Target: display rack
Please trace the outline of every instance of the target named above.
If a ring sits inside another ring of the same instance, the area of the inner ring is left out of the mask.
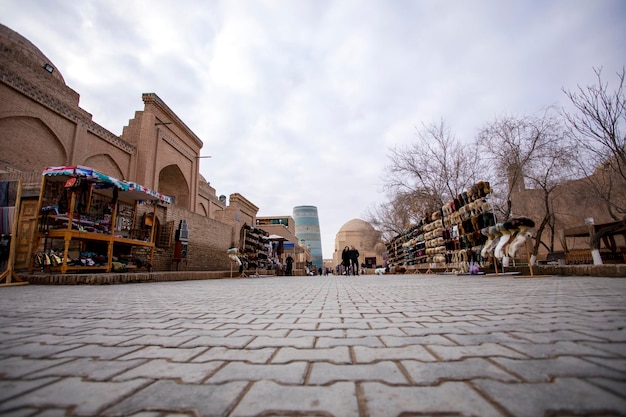
[[[0,198],[0,243],[1,247],[0,254],[0,286],[5,286],[24,285],[29,283],[21,279],[14,270],[15,257],[16,253],[16,238],[18,227],[20,208],[22,183],[19,181],[0,181],[0,186],[2,189],[2,198]],[[11,187],[15,189],[12,193]],[[14,205],[10,205],[12,201]]]
[[[269,234],[264,230],[246,225],[244,228],[244,233],[243,244],[241,249],[241,253],[245,259],[243,261],[246,266],[241,274],[245,276],[251,274],[257,274],[258,269],[267,269],[268,257],[266,243],[266,239]]]
[[[486,198],[492,191],[488,182],[481,181],[477,183],[451,201],[435,211],[420,219],[418,223],[408,228],[387,243],[389,269],[420,272],[423,268],[428,274],[435,268],[446,270],[451,269],[463,272],[476,256],[479,247],[484,244],[486,237],[480,231],[484,228],[495,224],[496,219]]]
[[[114,178],[82,166],[47,167],[43,174],[42,184],[38,205],[38,224],[32,246],[33,259],[29,268],[31,273],[38,269],[56,271],[63,274],[74,271],[107,271],[137,268],[138,264],[151,265],[154,252],[155,229],[140,221],[138,214],[139,204],[151,204],[153,219],[156,215],[157,203],[170,204],[170,198],[138,184]],[[132,250],[141,247],[148,257],[133,263]]]

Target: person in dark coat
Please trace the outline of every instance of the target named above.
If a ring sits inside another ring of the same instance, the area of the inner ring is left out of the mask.
[[[349,275],[350,261],[351,263],[350,256],[350,250],[348,246],[347,246],[343,249],[342,254],[342,264],[344,268],[345,272],[342,274]]]
[[[360,255],[357,249],[353,246],[352,245],[349,251],[349,258],[351,262],[352,271],[353,275],[359,275],[358,257]]]
[[[292,276],[293,272],[293,265],[294,261],[293,257],[289,254],[286,259],[286,272],[288,276]]]

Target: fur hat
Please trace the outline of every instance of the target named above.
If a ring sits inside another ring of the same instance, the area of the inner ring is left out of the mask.
[[[527,217],[515,217],[511,219],[508,223],[510,223],[512,228],[516,230],[522,229],[531,228],[535,227],[535,222],[531,219]]]

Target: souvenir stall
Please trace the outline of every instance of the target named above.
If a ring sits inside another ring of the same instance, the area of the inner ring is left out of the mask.
[[[480,251],[487,238],[480,231],[496,224],[495,216],[486,198],[492,191],[488,182],[480,181],[437,210],[424,217],[415,225],[405,230],[387,243],[388,259],[390,270],[398,272],[421,272],[432,273],[434,269],[464,273],[469,272],[471,267],[477,265],[480,261]]]
[[[75,271],[122,271],[151,265],[154,252],[155,231],[151,222],[144,221],[147,217],[156,218],[157,204],[171,204],[171,198],[132,182],[117,179],[83,166],[47,167],[43,172],[43,178],[38,207],[38,223],[32,245],[33,258],[30,271],[57,271],[63,274]]]

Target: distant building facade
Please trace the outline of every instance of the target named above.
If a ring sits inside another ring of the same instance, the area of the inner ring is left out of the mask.
[[[0,180],[22,180],[24,191],[22,195],[22,213],[35,213],[43,168],[51,166],[83,165],[115,178],[135,182],[173,198],[174,204],[158,208],[157,223],[161,225],[176,224],[184,218],[189,226],[189,256],[188,269],[193,270],[228,270],[230,266],[226,252],[228,248],[239,245],[244,227],[255,225],[258,207],[237,193],[232,194],[228,205],[224,196],[218,198],[214,188],[199,174],[199,157],[203,143],[169,107],[154,92],[141,95],[145,107],[130,119],[121,136],[117,136],[92,120],[92,115],[79,106],[79,94],[66,85],[60,71],[35,45],[13,30],[0,24],[0,150]],[[154,270],[167,270],[171,267],[173,247],[156,247]],[[19,238],[16,261],[16,269],[27,267],[29,242]],[[31,236],[34,222],[24,219],[18,234],[22,236]]]

